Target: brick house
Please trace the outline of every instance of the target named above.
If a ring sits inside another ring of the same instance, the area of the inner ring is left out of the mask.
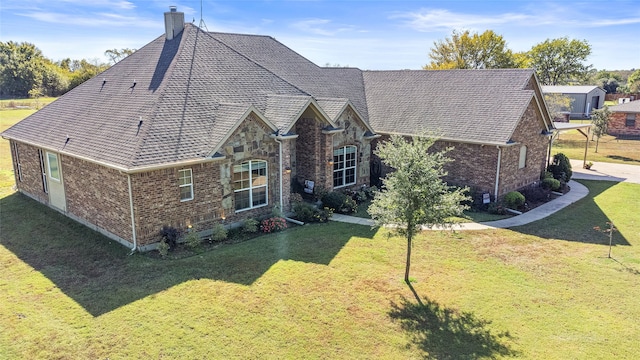
[[[173,10],[165,14],[165,34],[1,134],[10,142],[18,191],[47,205],[133,249],[144,251],[157,246],[159,228],[168,225],[205,231],[218,222],[233,223],[244,219],[268,216],[276,203],[289,210],[289,198],[294,187],[311,180],[317,188],[330,190],[368,185],[380,171],[370,171],[372,148],[380,134],[400,133],[412,136],[423,129],[442,130],[442,144],[455,144],[456,165],[450,169],[450,181],[499,195],[537,180],[544,166],[548,143],[546,135],[552,128],[533,70],[375,72],[349,68],[325,68],[317,66],[269,36],[211,33],[184,22],[184,14]],[[441,101],[432,101],[424,92],[438,92]],[[385,86],[394,86],[385,96]]]
[[[608,134],[620,137],[640,137],[640,100],[636,100],[622,104],[609,107],[611,114],[608,126]]]

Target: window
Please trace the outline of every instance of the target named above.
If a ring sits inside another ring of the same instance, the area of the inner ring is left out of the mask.
[[[12,143],[14,151],[14,156],[15,168],[17,172],[17,178],[19,182],[22,182],[22,175],[21,166],[19,158],[18,148],[17,143],[13,142]]]
[[[188,201],[194,199],[193,190],[193,184],[192,169],[184,169],[179,171],[179,181],[180,197],[180,201]]]
[[[357,148],[354,146],[346,146],[334,150],[333,155],[333,187],[340,187],[355,184],[356,182],[356,162]]]
[[[54,180],[60,182],[60,171],[58,159],[58,155],[54,153],[51,153],[47,152],[48,168],[49,177]]]
[[[527,147],[523,145],[520,149],[519,160],[519,169],[526,167],[527,148]]]
[[[626,119],[625,126],[630,127],[635,127],[636,119],[636,114],[634,113],[627,113],[626,115]]]
[[[267,205],[267,162],[259,160],[252,160],[233,167],[233,185],[235,196],[235,207],[236,211],[245,210]]]
[[[44,154],[42,149],[38,149],[39,160],[40,162],[40,166],[42,177],[42,188],[44,193],[48,193],[48,186],[46,177],[47,177]]]

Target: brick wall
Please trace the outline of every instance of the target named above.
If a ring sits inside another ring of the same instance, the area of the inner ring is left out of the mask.
[[[510,147],[503,149],[499,195],[503,195],[511,191],[517,190],[538,181],[545,168],[548,150],[548,138],[540,133],[545,129],[537,109],[532,101],[527,108],[523,116],[520,120],[512,136],[512,140],[527,147],[526,163],[524,168],[519,169],[520,145]]]
[[[506,147],[502,148],[498,197],[537,181],[545,167],[548,139],[540,133],[544,128],[541,117],[532,101],[519,122],[513,135],[512,140],[527,146],[526,166],[519,170],[519,163],[520,145]],[[448,147],[455,147],[446,155],[454,161],[445,165],[448,175],[443,179],[452,185],[471,187],[473,192],[478,193],[488,192],[493,196],[495,192],[495,182],[498,154],[498,150],[495,146],[437,141],[432,148],[436,152]],[[387,141],[390,137],[385,135],[379,139],[374,140],[372,145],[373,149],[381,141]],[[383,164],[380,164],[382,177],[391,170]],[[381,161],[374,155],[372,159],[374,163]]]
[[[43,180],[40,160],[38,152],[38,148],[22,143],[11,140],[10,142],[11,148],[16,186],[19,191],[24,193],[43,203],[48,203],[49,199],[48,194],[43,191]],[[16,146],[18,151],[17,158],[19,159],[22,176],[22,182],[18,178],[18,171],[16,167]]]
[[[60,156],[63,167],[64,184],[67,206],[67,212],[99,228],[114,234],[121,238],[132,242],[132,233],[127,176],[115,170],[86,161],[68,156]]]
[[[614,136],[640,136],[640,114],[635,114],[635,126],[631,127],[626,125],[627,113],[621,112],[612,112],[610,118],[608,126],[608,134]]]

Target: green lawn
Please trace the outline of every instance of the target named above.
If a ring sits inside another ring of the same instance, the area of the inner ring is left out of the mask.
[[[587,155],[587,161],[619,163],[636,165],[640,165],[640,140],[622,140],[612,136],[606,135],[600,138],[598,146],[598,153],[595,152],[596,145],[596,141],[591,141],[591,136],[589,136]],[[559,137],[554,142],[552,154],[563,153],[571,159],[583,159],[584,155],[585,141],[585,137],[576,130],[569,130],[561,133]],[[582,123],[580,122],[588,123],[588,120],[575,120],[571,122]]]
[[[640,207],[640,184],[583,181],[590,190],[588,197],[549,218],[516,229],[461,232],[423,232],[414,242],[411,274],[420,303],[404,282],[405,240],[365,226],[335,223],[302,226],[178,260],[165,260],[139,254],[129,255],[126,248],[28,198],[3,188],[0,202],[0,359],[151,359],[254,358],[468,359],[516,357],[526,359],[636,359],[640,349],[640,218],[635,210]],[[592,228],[605,225],[612,220],[620,230],[614,234],[613,260],[608,258],[608,236]],[[1,167],[6,170],[7,149],[2,148]]]

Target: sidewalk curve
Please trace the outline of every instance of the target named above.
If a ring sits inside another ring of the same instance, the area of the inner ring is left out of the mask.
[[[509,228],[524,225],[544,218],[585,197],[588,193],[588,189],[584,185],[572,180],[568,183],[571,189],[570,192],[525,213],[505,219],[495,221],[480,223],[468,223],[454,224],[453,230],[480,230],[500,228]],[[363,225],[374,226],[373,220],[340,214],[333,214],[330,220],[341,222]],[[433,228],[424,228],[424,230],[444,230],[438,226]]]

